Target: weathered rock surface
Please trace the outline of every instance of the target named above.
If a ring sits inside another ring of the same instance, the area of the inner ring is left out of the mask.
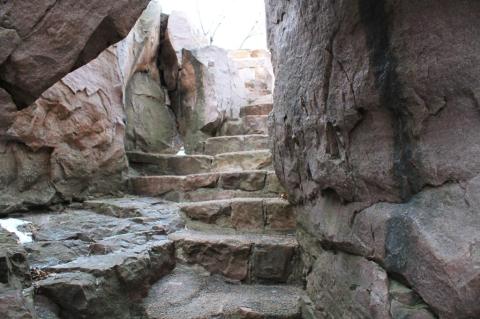
[[[136,172],[142,175],[178,175],[197,174],[203,172],[209,172],[214,158],[212,156],[198,155],[187,155],[183,156],[179,155],[161,154],[137,152],[129,152],[128,157],[131,168],[135,169]]]
[[[175,117],[170,107],[170,102],[167,89],[161,82],[162,75],[157,65],[160,52],[160,43],[165,35],[168,16],[161,14],[161,6],[159,1],[151,1],[125,40],[120,43],[117,50],[124,80],[124,106],[126,115],[126,134],[125,147],[129,151],[176,153],[180,147],[180,138],[177,131]]]
[[[185,267],[178,267],[172,274],[155,284],[151,289],[148,296],[144,301],[144,305],[148,318],[169,319],[231,318],[246,319],[262,318],[281,319],[292,319],[301,318],[299,300],[302,295],[302,291],[299,287],[272,285],[239,285],[225,283],[221,278],[205,274],[198,270]]]
[[[34,319],[32,312],[23,296],[21,290],[19,290],[7,287],[0,283],[0,313],[4,319]]]
[[[226,136],[233,135],[233,136],[237,135],[268,134],[267,127],[267,123],[268,117],[265,115],[247,115],[240,119],[232,120],[227,120],[222,126],[220,134]]]
[[[238,116],[240,107],[245,104],[244,87],[226,50],[212,46],[191,50],[184,50],[182,54],[181,72],[179,72],[177,90],[173,101],[172,101],[176,116],[179,121],[179,128],[184,138],[186,150],[190,152],[201,151],[200,146],[205,139],[216,134],[226,117]]]
[[[115,1],[86,1],[79,3],[73,0],[65,2],[59,2],[51,0],[41,0],[32,2],[11,1],[4,3],[0,9],[0,41],[2,45],[0,52],[0,86],[8,92],[19,107],[25,107],[34,102],[44,91],[71,71],[89,62],[105,49],[126,36],[149,1],[143,0],[131,1],[127,0]]]
[[[138,195],[149,196],[168,196],[174,193],[185,196],[190,193],[205,190],[218,191],[219,193],[230,190],[234,191],[255,192],[262,193],[267,197],[276,196],[283,191],[276,176],[271,172],[259,170],[257,171],[246,171],[215,173],[208,173],[178,176],[169,175],[159,176],[142,176],[130,178],[130,187],[132,192]]]
[[[271,285],[234,285],[225,283],[221,278],[215,276],[211,277],[198,270],[185,267],[176,269],[170,276],[166,277],[152,287],[149,294],[144,303],[148,318],[176,319],[213,318],[219,317],[224,318],[235,318],[242,319],[257,318],[290,319],[301,318],[298,301],[303,293],[298,287]],[[171,291],[177,292],[173,295]]]
[[[187,14],[180,11],[172,11],[169,15],[166,36],[171,47],[175,53],[177,61],[177,66],[183,64],[182,55],[183,57],[183,50],[192,50],[208,46],[209,44],[209,40],[201,34],[200,30],[197,30],[191,23]],[[165,67],[174,67],[174,65],[168,66]],[[178,74],[178,68],[176,71]]]
[[[276,78],[274,105],[270,128],[272,137],[276,172],[297,205],[299,224],[308,240],[301,243],[306,255],[318,255],[316,261],[307,258],[309,294],[319,317],[399,318],[406,316],[431,318],[430,310],[439,318],[474,318],[479,316],[478,300],[480,271],[477,249],[480,216],[475,209],[480,195],[475,191],[480,168],[477,145],[479,140],[478,92],[480,88],[479,64],[480,39],[476,33],[479,26],[480,6],[467,1],[401,1],[272,1],[267,1],[268,31]],[[417,314],[412,314],[410,306],[399,306],[388,290],[388,277],[398,279],[413,289],[428,306],[423,305]],[[379,283],[369,288],[369,282]],[[330,299],[340,295],[342,299]]]
[[[127,163],[123,143],[125,131],[123,120],[121,81],[114,49],[109,49],[101,54],[97,59],[68,75],[49,89],[31,106],[14,114],[9,126],[2,135],[4,142],[0,142],[2,162],[0,166],[1,194],[0,212],[7,212],[20,209],[31,205],[47,205],[60,200],[82,199],[88,194],[103,193],[110,193],[123,188]]]
[[[33,288],[28,288],[22,293],[11,288],[0,286],[0,313],[13,316],[6,318],[34,318],[35,314],[43,318],[141,318],[143,311],[138,305],[140,300],[145,297],[151,284],[170,272],[175,265],[174,243],[165,236],[184,227],[177,206],[152,198],[142,198],[128,197],[113,199],[98,199],[84,204],[99,213],[90,210],[70,209],[60,213],[40,213],[22,216],[23,219],[31,222],[28,226],[33,235],[34,241],[26,244],[20,252],[18,245],[0,232],[1,270],[7,272],[10,285],[18,289],[28,287],[30,282],[21,279],[31,274],[34,282]],[[4,251],[6,251],[7,266],[6,270],[3,263]],[[22,266],[27,262],[31,268]],[[16,277],[18,285],[11,279]]]
[[[222,153],[226,153],[244,151],[264,149],[269,149],[269,140],[268,135],[255,134],[253,135],[223,136],[209,138],[205,141],[204,148],[204,153],[208,155],[216,155]]]
[[[287,231],[294,232],[296,224],[296,217],[292,208],[288,202],[284,200],[275,198],[235,198],[226,200],[216,200],[200,202],[184,203],[180,204],[181,210],[192,222],[188,224],[188,229],[200,229],[205,228],[204,224],[215,225],[225,228],[231,228],[243,231],[254,231],[258,232],[265,231]]]
[[[302,265],[299,259],[298,244],[293,236],[249,234],[234,234],[218,231],[207,231],[203,232],[188,230],[171,234],[169,238],[174,241],[177,252],[177,258],[183,262],[200,265],[213,274],[220,274],[230,279],[239,281],[250,282],[282,283],[299,281],[299,270]]]
[[[23,209],[30,206],[48,205],[60,201],[82,199],[87,195],[115,193],[125,187],[124,176],[127,166],[124,148],[125,125],[122,98],[122,79],[118,65],[115,49],[111,48],[96,57],[102,50],[125,37],[148,2],[141,0],[98,3],[90,1],[81,5],[51,1],[36,1],[33,5],[9,2],[0,9],[0,37],[4,44],[0,53],[0,113],[0,190],[0,214]],[[42,96],[27,108],[15,113],[15,103],[22,108],[33,102],[43,92]],[[61,80],[51,87],[57,80]]]
[[[216,155],[213,164],[214,165],[213,170],[219,172],[225,171],[248,170],[253,170],[268,169],[272,167],[272,153],[268,150],[259,150],[257,151],[248,151],[225,153]]]

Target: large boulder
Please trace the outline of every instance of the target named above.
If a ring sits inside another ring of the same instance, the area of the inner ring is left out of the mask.
[[[225,119],[239,117],[240,107],[246,104],[245,87],[232,60],[230,59],[226,50],[213,46],[208,46],[192,50],[183,50],[181,69],[178,76],[177,90],[174,95],[173,104],[176,115],[179,122],[179,127],[184,139],[185,147],[188,152],[196,152],[201,150],[203,141],[217,133]]]
[[[87,63],[93,59],[106,48],[125,37],[147,4],[149,0],[135,0],[101,1],[89,0],[79,2],[75,0],[60,1],[50,0],[37,0],[33,1],[6,1],[0,8],[0,41],[2,45],[0,52],[0,87],[8,91],[18,106],[23,108],[34,102],[44,91],[71,71]]]
[[[302,242],[305,254],[327,254],[309,262],[309,292],[315,308],[333,316],[337,313],[335,304],[318,296],[339,294],[342,286],[331,286],[325,277],[341,278],[344,289],[358,282],[357,274],[346,272],[341,275],[331,268],[317,268],[338,262],[338,271],[364,264],[351,258],[331,257],[329,251],[355,255],[380,265],[391,279],[396,279],[413,289],[439,318],[474,318],[480,316],[478,305],[480,274],[477,244],[480,231],[480,216],[474,206],[480,196],[475,190],[480,169],[478,94],[480,87],[480,39],[476,31],[480,26],[480,4],[467,1],[329,1],[280,1],[268,0],[267,5],[268,34],[276,80],[270,131],[274,141],[274,159],[276,171],[297,206],[300,227],[312,240]],[[407,311],[399,306],[391,297],[380,302],[390,302],[390,318],[402,318]],[[343,300],[345,306],[362,309],[365,300],[351,298]],[[359,274],[362,279],[369,278],[370,270]],[[369,314],[361,317],[386,317]]]
[[[0,166],[1,194],[0,212],[7,212],[31,205],[46,205],[59,200],[81,199],[90,194],[99,193],[110,193],[123,187],[124,175],[127,166],[123,142],[125,132],[122,103],[122,84],[114,48],[104,52],[94,61],[68,75],[49,89],[31,106],[14,114],[11,124],[2,137],[3,141],[0,145],[2,161]]]
[[[170,102],[167,89],[162,83],[162,76],[157,65],[161,39],[165,36],[167,16],[161,14],[160,1],[152,1],[145,10],[127,38],[119,44],[118,54],[124,80],[124,101],[127,125],[125,146],[128,151],[139,151],[157,153],[176,153],[181,145],[180,139],[178,134],[175,116],[170,107]]]
[[[210,41],[197,29],[193,26],[187,14],[180,11],[172,11],[169,15],[166,36],[175,52],[175,54],[180,65],[182,64],[182,52],[184,49],[188,50],[192,50],[203,47],[208,46]]]
[[[208,40],[190,24],[186,15],[179,12],[172,12],[168,22],[160,50],[159,66],[162,72],[163,82],[168,90],[172,103],[172,108],[177,120],[179,132],[183,139],[185,148],[188,153],[198,152],[202,150],[205,139],[216,134],[224,120],[228,117],[238,117],[240,107],[246,104],[246,89],[234,63],[225,49],[209,45]]]

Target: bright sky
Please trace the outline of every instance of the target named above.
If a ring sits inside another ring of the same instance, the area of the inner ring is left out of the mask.
[[[215,34],[213,44],[228,49],[239,49],[243,41],[247,38],[242,47],[245,49],[251,49],[266,48],[265,13],[265,7],[264,0],[160,0],[163,12],[168,14],[172,11],[183,11],[187,13],[192,21],[192,24],[197,26],[201,31],[201,24],[206,33],[212,33],[219,26]]]

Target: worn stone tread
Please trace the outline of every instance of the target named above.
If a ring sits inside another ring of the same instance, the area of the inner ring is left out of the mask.
[[[130,185],[133,193],[140,195],[151,196],[160,196],[173,191],[189,192],[204,188],[210,189],[227,190],[258,191],[266,190],[266,192],[279,193],[283,191],[278,179],[273,171],[263,170],[246,170],[242,171],[222,172],[212,172],[199,174],[179,175],[140,176],[134,176],[130,177]]]
[[[251,170],[258,170],[262,169],[273,170],[273,163],[272,154],[270,150],[256,150],[254,151],[247,151],[233,152],[217,154],[214,159],[212,170],[217,172],[226,171]]]
[[[214,200],[198,202],[184,203],[179,204],[180,208],[189,222],[187,226],[191,229],[204,230],[213,225],[215,226],[249,232],[269,232],[273,231],[284,232],[294,232],[296,225],[296,217],[293,209],[288,201],[280,198],[233,198],[229,199]]]
[[[143,175],[182,175],[202,173],[210,171],[214,157],[207,155],[180,155],[164,154],[135,152],[127,152],[127,156],[131,167]]]
[[[281,319],[297,319],[301,318],[299,302],[303,293],[301,287],[290,285],[246,285],[226,283],[221,277],[208,275],[198,270],[184,266],[178,266],[173,273],[156,283],[150,290],[148,295],[143,304],[148,319],[195,319],[220,318],[237,319],[258,318]]]
[[[205,141],[204,148],[204,153],[208,155],[216,155],[222,153],[233,152],[269,149],[269,136],[264,134],[252,134],[248,135],[219,136],[215,137],[209,138]]]
[[[270,245],[274,244],[277,245],[293,247],[297,247],[298,245],[295,235],[260,234],[248,234],[238,233],[234,234],[220,231],[211,232],[188,230],[182,230],[177,232],[176,232],[169,235],[169,239],[176,241],[180,240],[199,241],[205,241],[214,243],[216,242],[235,243],[239,243],[251,245],[269,244]]]
[[[214,200],[218,200],[234,198],[275,198],[279,196],[279,194],[274,192],[258,191],[229,190],[222,190],[214,188],[201,188],[196,190],[184,192],[180,191],[175,191],[169,192],[162,196],[164,199],[175,202],[196,202]]]
[[[239,135],[262,134],[268,134],[268,124],[267,126],[268,119],[268,115],[245,115],[239,119],[231,119],[226,121],[223,125],[220,131],[220,135],[230,136],[233,135]]]
[[[265,103],[263,104],[254,104],[245,106],[240,109],[240,115],[241,117],[245,116],[260,115],[268,115],[273,109],[273,103]]]

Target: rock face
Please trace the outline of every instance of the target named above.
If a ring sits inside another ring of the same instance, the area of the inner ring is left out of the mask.
[[[162,18],[159,3],[153,0],[144,12],[127,39],[105,51],[91,62],[69,74],[50,88],[31,106],[18,112],[7,91],[0,88],[0,157],[2,161],[0,167],[0,213],[15,211],[30,206],[48,205],[56,202],[83,199],[88,195],[109,194],[123,190],[127,163],[124,148],[152,151],[159,151],[167,148],[175,150],[178,136],[174,117],[167,105],[168,97],[166,90],[161,86],[157,60]],[[109,43],[119,40],[119,35],[124,35],[128,16],[132,12],[119,2],[116,9],[126,10],[118,21],[107,18],[105,30],[98,29],[97,41],[108,39],[109,33],[117,29],[109,29],[108,23],[113,22],[121,31]],[[95,48],[86,48],[84,54],[93,55],[93,49],[100,50],[103,42],[95,43]],[[5,17],[15,8],[7,5]],[[4,75],[8,75],[12,66],[6,65]],[[44,82],[52,81],[46,72]],[[15,51],[5,63],[13,59]],[[87,61],[86,55],[78,61]],[[21,75],[22,68],[16,74]],[[51,10],[55,11],[56,5]]]
[[[207,138],[217,135],[224,121],[228,118],[238,118],[241,107],[248,104],[249,92],[247,85],[248,80],[241,76],[240,69],[251,67],[237,64],[228,51],[218,47],[208,45],[208,40],[201,36],[190,24],[186,17],[178,12],[173,12],[168,20],[167,31],[160,50],[160,69],[162,70],[163,80],[169,91],[173,110],[177,119],[179,131],[183,139],[187,153],[201,153],[203,149],[203,143]],[[258,91],[251,95],[258,95]]]
[[[176,206],[153,198],[124,197],[126,198],[94,200],[85,203],[83,210],[76,204],[77,209],[68,209],[63,212],[36,213],[21,216],[30,222],[26,227],[32,233],[33,241],[22,246],[17,243],[15,236],[0,229],[0,305],[0,313],[5,319],[32,318],[144,318],[140,300],[145,297],[151,284],[170,272],[175,265],[174,246],[166,235],[184,227]]]
[[[52,0],[39,0],[26,2],[10,1],[3,3],[0,9],[0,41],[2,45],[0,52],[0,87],[8,91],[18,106],[23,107],[30,105],[49,87],[71,71],[87,63],[93,59],[106,48],[125,37],[147,4],[147,0],[96,1],[90,0],[79,3],[73,0],[59,2]]]
[[[96,3],[90,0],[81,4],[71,2],[37,1],[30,3],[9,2],[0,7],[0,39],[3,45],[0,51],[0,199],[0,213],[8,212],[30,206],[46,205],[59,200],[69,200],[83,197],[87,194],[121,189],[126,166],[123,137],[124,133],[122,102],[122,82],[114,50],[110,49],[88,65],[68,75],[48,90],[34,104],[17,113],[15,109],[24,107],[35,101],[45,90],[68,73],[91,61],[104,49],[125,37],[146,5],[147,0]]]
[[[124,94],[124,101],[127,125],[125,146],[128,151],[159,152],[177,152],[181,145],[174,114],[170,108],[170,103],[167,88],[161,84],[162,75],[157,65],[161,39],[165,36],[167,20],[167,16],[162,16],[160,1],[152,1],[139,19],[126,39],[118,45],[118,54],[125,83]]]
[[[125,131],[123,120],[122,97],[122,83],[114,49],[110,48],[92,62],[68,75],[48,90],[31,106],[14,114],[13,122],[3,136],[4,142],[0,142],[2,162],[0,173],[2,181],[0,188],[2,189],[0,211],[7,212],[31,205],[47,205],[59,200],[81,199],[87,194],[108,193],[122,188],[123,178],[127,165],[123,143]]]
[[[267,2],[269,44],[274,64],[276,83],[270,129],[274,142],[274,159],[276,171],[297,206],[301,241],[309,270],[307,288],[312,301],[312,314],[318,317],[401,318],[406,314],[427,319],[430,311],[441,318],[472,318],[480,316],[477,300],[480,296],[480,277],[478,253],[480,218],[475,204],[480,197],[476,191],[480,169],[478,141],[480,118],[478,112],[480,81],[480,39],[475,30],[479,29],[480,5],[465,1],[401,1],[271,1]],[[412,289],[422,307],[395,300],[388,283],[395,278]]]
[[[209,137],[214,136],[226,118],[238,116],[240,107],[245,104],[244,86],[227,51],[217,47],[209,46],[193,50],[184,50],[182,54],[181,72],[179,72],[177,88],[173,101],[174,109],[179,120],[179,126],[183,136],[186,150],[190,152],[201,152],[202,142]]]

